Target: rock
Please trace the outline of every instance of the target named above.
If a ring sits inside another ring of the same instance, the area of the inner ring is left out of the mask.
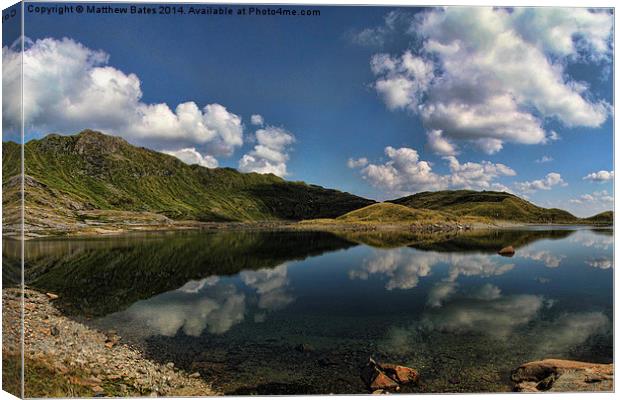
[[[613,364],[599,364],[557,359],[545,359],[545,360],[530,362],[522,365],[513,372],[511,378],[514,383],[514,390],[521,392],[534,392],[549,391],[553,392],[600,391],[613,391]]]
[[[103,392],[104,391],[102,387],[100,386],[93,386],[92,389],[95,393],[99,392]]]
[[[52,336],[56,336],[59,335],[60,331],[59,330],[56,326],[54,326],[50,328],[50,333]]]
[[[195,372],[191,374],[190,373],[189,378],[200,378],[200,376],[201,376],[199,372]]]
[[[504,247],[500,250],[499,250],[498,254],[503,255],[501,256],[506,256],[510,257],[514,255],[515,254],[515,250],[513,246],[512,245]]]
[[[379,389],[372,392],[373,395],[379,395],[388,394],[390,393],[382,389]]]
[[[173,369],[175,365],[173,362],[170,362],[165,365],[167,367],[165,368],[172,369]]]
[[[389,377],[380,369],[378,364],[371,358],[369,358],[369,362],[362,368],[360,375],[361,378],[369,389],[373,392],[379,390],[399,390],[399,384]]]
[[[46,296],[51,300],[55,300],[59,298],[60,297],[56,294],[49,292],[45,294],[47,295]]]
[[[389,377],[393,380],[401,384],[409,384],[416,383],[419,379],[419,375],[417,371],[411,368],[394,364],[381,364],[380,367],[383,372]]]

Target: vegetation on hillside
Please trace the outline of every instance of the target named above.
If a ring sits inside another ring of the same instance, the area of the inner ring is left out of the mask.
[[[186,165],[175,157],[132,145],[120,138],[88,130],[73,136],[49,135],[42,139],[29,141],[25,146],[26,206],[34,214],[40,211],[50,217],[61,216],[68,223],[79,223],[78,213],[91,210],[114,210],[157,213],[175,220],[224,221],[297,220],[308,218],[334,217],[375,202],[346,193],[300,182],[289,182],[272,174],[242,173],[230,168],[210,169],[196,165]],[[10,161],[19,158],[20,145],[6,141],[3,145],[3,190],[8,192],[19,187],[19,180],[12,178],[19,174],[18,163]],[[12,196],[5,201],[15,201],[18,197]]]
[[[423,192],[390,201],[391,203],[398,204],[417,209],[439,210],[458,216],[471,216],[484,217],[494,220],[513,221],[527,223],[552,223],[561,224],[580,223],[580,219],[568,212],[557,208],[542,208],[512,194],[504,192],[486,191],[458,190],[454,191],[448,190],[433,192]]]

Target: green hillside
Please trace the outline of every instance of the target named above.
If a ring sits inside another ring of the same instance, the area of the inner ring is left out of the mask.
[[[387,203],[377,203],[352,211],[341,216],[335,219],[338,221],[356,223],[363,223],[367,222],[378,223],[425,223],[442,222],[452,220],[456,220],[455,218],[442,212],[416,209],[397,204]]]
[[[29,215],[52,219],[62,229],[62,225],[78,222],[84,213],[96,210],[111,210],[141,213],[155,213],[176,220],[223,221],[294,220],[335,217],[375,202],[346,193],[300,182],[288,182],[272,174],[242,173],[230,168],[209,169],[196,165],[187,165],[174,157],[144,148],[135,147],[123,139],[88,130],[73,136],[49,135],[40,140],[32,140],[25,145],[26,195],[27,219]],[[3,145],[3,188],[5,205],[10,206],[18,199],[19,181],[17,177],[20,146],[6,141]]]
[[[530,223],[578,223],[582,221],[570,213],[563,210],[554,208],[548,209],[540,207],[509,193],[489,191],[458,190],[454,191],[423,192],[391,201],[389,202],[417,209],[439,210],[450,213],[456,216],[470,216],[487,217],[491,219]]]
[[[613,211],[605,211],[588,218],[584,218],[584,221],[587,221],[596,224],[613,224],[614,220],[614,216]]]

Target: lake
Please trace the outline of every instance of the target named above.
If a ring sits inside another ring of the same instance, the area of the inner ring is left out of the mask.
[[[26,278],[31,287],[58,293],[62,311],[96,329],[118,331],[124,342],[140,348],[148,358],[196,371],[227,394],[368,393],[359,376],[360,368],[369,358],[415,367],[421,374],[420,386],[402,388],[406,392],[458,392],[509,391],[511,370],[525,362],[550,357],[609,363],[613,355],[613,230],[607,229],[533,227],[519,230],[478,232],[432,238],[367,236],[360,234],[340,236],[317,232],[201,232],[137,234],[97,239],[39,239],[26,242]],[[499,256],[497,250],[509,244],[517,249],[513,257]],[[16,251],[10,241],[4,241],[5,258]]]

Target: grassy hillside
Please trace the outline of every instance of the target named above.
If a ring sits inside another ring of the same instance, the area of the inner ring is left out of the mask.
[[[456,221],[456,218],[440,211],[434,211],[412,208],[401,205],[389,203],[377,203],[349,212],[335,219],[337,221],[355,223],[363,223],[367,222],[378,223],[429,223],[451,221]]]
[[[486,217],[491,219],[529,223],[578,223],[582,221],[570,213],[563,210],[554,208],[548,209],[537,206],[514,195],[503,192],[459,190],[452,191],[423,192],[390,201],[392,203],[402,205],[416,209],[440,210],[458,216],[469,216]]]
[[[614,216],[613,211],[605,211],[588,218],[584,218],[584,221],[586,221],[590,222],[594,224],[606,224],[608,225],[613,224],[614,220]]]
[[[289,182],[271,174],[241,173],[229,168],[210,169],[195,165],[190,166],[171,156],[131,145],[123,139],[88,130],[73,136],[50,135],[40,140],[32,140],[25,145],[26,195],[27,210],[41,218],[58,219],[59,226],[79,222],[81,215],[93,210],[110,210],[160,214],[175,220],[187,219],[209,221],[297,220],[309,218],[331,218],[375,202],[346,193],[300,182]],[[3,145],[3,192],[17,194],[19,186],[17,163],[11,161],[19,158],[20,145],[6,141]],[[16,202],[17,196],[7,196],[4,203]]]

